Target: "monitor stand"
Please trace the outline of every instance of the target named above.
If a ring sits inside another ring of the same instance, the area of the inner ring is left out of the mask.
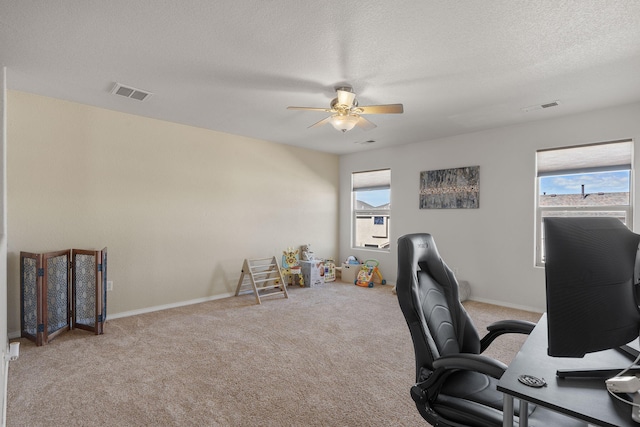
[[[602,378],[607,379],[617,375],[626,368],[603,368],[599,369],[573,370],[558,370],[556,373],[557,377],[562,378]],[[627,345],[624,345],[615,349],[620,352],[630,359],[631,361],[635,361],[640,353],[639,351]],[[631,374],[640,374],[640,365],[634,365],[626,371]]]

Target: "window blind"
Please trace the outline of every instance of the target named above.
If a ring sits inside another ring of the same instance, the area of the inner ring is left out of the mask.
[[[357,191],[376,190],[381,189],[390,188],[391,173],[390,169],[370,171],[352,173],[352,190]]]
[[[612,142],[583,145],[557,149],[539,150],[536,154],[538,177],[548,176],[610,171],[615,170],[630,170],[633,162],[633,142],[630,138]]]

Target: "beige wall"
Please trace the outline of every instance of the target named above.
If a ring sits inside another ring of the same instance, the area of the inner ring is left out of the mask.
[[[108,293],[108,313],[114,315],[234,293],[244,258],[280,255],[285,247],[311,243],[316,256],[336,258],[338,237],[338,156],[176,124],[13,91],[8,92],[8,304],[9,332],[19,331],[19,251],[43,252],[69,248],[100,249],[107,245],[109,252],[109,280],[113,281],[113,291]]]

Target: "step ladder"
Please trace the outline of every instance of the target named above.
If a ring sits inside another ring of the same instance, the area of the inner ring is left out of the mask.
[[[261,297],[266,297],[282,295],[288,299],[286,284],[282,277],[280,269],[275,256],[270,258],[246,259],[244,261],[235,296],[250,293],[255,293],[257,303],[261,305]]]

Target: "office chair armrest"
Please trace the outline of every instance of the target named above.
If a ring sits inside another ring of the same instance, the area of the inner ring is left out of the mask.
[[[532,322],[520,320],[502,320],[491,324],[487,327],[488,333],[481,339],[480,346],[481,344],[480,353],[483,353],[498,336],[509,333],[530,334],[536,324]]]
[[[507,368],[507,365],[499,361],[479,354],[463,353],[452,355],[439,358],[433,362],[433,367],[438,370],[443,369],[449,370],[452,369],[460,369],[478,372],[491,376],[499,380]]]

